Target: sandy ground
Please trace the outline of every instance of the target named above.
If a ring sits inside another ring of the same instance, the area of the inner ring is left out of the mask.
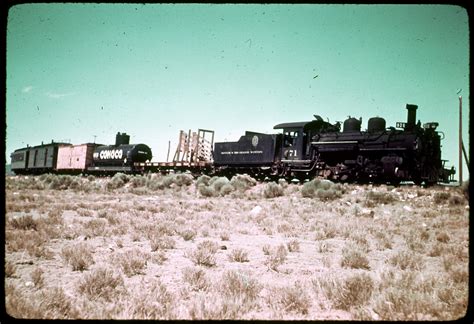
[[[328,201],[301,196],[302,185],[285,185],[282,196],[267,199],[263,193],[267,184],[260,183],[243,192],[216,197],[203,197],[194,185],[133,193],[128,186],[111,191],[103,190],[87,192],[79,190],[24,189],[12,184],[17,180],[10,180],[6,193],[5,291],[7,312],[14,317],[39,318],[106,318],[127,319],[150,318],[181,319],[245,319],[326,320],[379,319],[449,320],[464,317],[467,308],[468,292],[469,205],[458,188],[438,186],[426,189],[409,185],[398,187],[363,185],[346,185],[340,198]],[[82,288],[87,277],[97,273],[97,269],[106,269],[121,282],[114,290],[100,288],[100,277],[93,280],[99,287],[90,293]],[[66,256],[66,247],[73,253],[85,249],[90,255],[78,255],[88,260],[84,269],[76,270]],[[215,248],[206,250],[211,262],[199,262],[198,252],[206,241]],[[392,197],[393,201],[376,201],[368,199],[368,193],[373,191]],[[27,228],[11,222],[30,215],[36,228]],[[124,264],[134,261],[138,264],[131,272]],[[185,274],[194,273],[194,280]],[[360,295],[365,290],[369,296]]]

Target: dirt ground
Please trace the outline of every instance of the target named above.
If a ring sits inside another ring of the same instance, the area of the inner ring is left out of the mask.
[[[399,187],[345,184],[324,196],[324,188],[312,195],[304,193],[303,184],[252,183],[246,188],[229,187],[211,195],[200,189],[197,180],[154,187],[149,185],[150,178],[126,179],[121,183],[107,184],[114,179],[71,177],[64,187],[52,185],[56,179],[43,177],[6,177],[5,254],[5,299],[7,314],[17,318],[155,319],[399,320],[454,320],[465,316],[468,302],[469,262],[469,203],[460,188],[436,186],[427,189],[406,184]]]

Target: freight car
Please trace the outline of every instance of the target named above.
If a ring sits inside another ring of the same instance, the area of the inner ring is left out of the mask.
[[[37,174],[49,172],[55,172],[57,163],[58,152],[59,148],[71,146],[69,143],[61,143],[52,141],[51,143],[38,145],[33,147],[27,146],[27,147],[15,150],[11,155],[11,170],[17,174]]]
[[[49,144],[23,148],[15,151],[11,154],[11,159],[12,171],[16,174],[64,173],[73,174],[85,173],[96,174],[109,174],[119,172],[127,172],[132,173],[143,172],[143,168],[136,165],[137,163],[150,161],[152,157],[151,149],[146,144],[129,144],[129,136],[125,133],[117,133],[115,145],[105,145],[93,143],[74,145],[67,143],[57,143],[53,142]]]

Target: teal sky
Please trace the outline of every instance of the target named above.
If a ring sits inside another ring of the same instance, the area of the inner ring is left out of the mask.
[[[381,116],[387,120],[387,127],[406,120],[406,103],[419,104],[417,118],[422,122],[437,121],[446,137],[443,143],[443,157],[457,167],[458,115],[458,90],[462,88],[464,119],[464,143],[468,150],[469,86],[469,33],[468,16],[465,8],[449,5],[276,5],[146,4],[22,4],[9,8],[7,31],[6,136],[6,159],[14,149],[50,141],[70,140],[74,144],[94,142],[112,144],[118,131],[128,132],[133,143],[147,143],[152,149],[155,161],[165,161],[169,139],[171,143],[170,159],[176,147],[179,130],[213,129],[217,141],[236,140],[247,130],[274,133],[273,126],[283,122],[311,120],[316,113],[333,122],[342,121],[349,115],[363,118],[363,129],[370,117]],[[465,168],[464,178],[469,177]]]

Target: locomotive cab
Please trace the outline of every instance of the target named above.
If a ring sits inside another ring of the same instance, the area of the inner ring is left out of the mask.
[[[274,127],[274,129],[283,129],[283,137],[281,153],[281,162],[290,161],[304,160],[307,156],[308,150],[308,140],[309,134],[304,127],[310,122],[297,122],[295,123],[289,123],[279,124]]]

